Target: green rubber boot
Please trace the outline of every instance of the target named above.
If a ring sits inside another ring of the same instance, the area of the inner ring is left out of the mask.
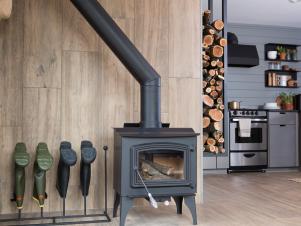
[[[46,185],[46,171],[48,171],[51,167],[53,163],[53,158],[50,153],[48,149],[47,144],[43,143],[39,143],[36,149],[36,159],[34,165],[34,183],[33,194],[33,198],[38,204],[40,208],[44,208],[44,203],[46,196],[46,191],[45,193]]]
[[[17,143],[15,147],[14,154],[13,158],[15,163],[15,184],[14,191],[16,204],[18,209],[22,209],[23,208],[23,204],[25,189],[25,168],[29,163],[29,155],[26,151],[26,147],[24,143]]]

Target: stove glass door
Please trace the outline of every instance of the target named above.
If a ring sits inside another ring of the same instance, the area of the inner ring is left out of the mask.
[[[179,151],[157,150],[151,151],[143,151],[139,152],[139,167],[138,167],[140,174],[144,180],[180,180],[184,179],[184,153]]]
[[[132,186],[141,187],[142,185],[140,178],[137,172],[138,171],[142,178],[145,183],[149,186],[166,186],[189,185],[191,182],[191,163],[190,165],[192,151],[189,146],[181,144],[173,143],[149,143],[145,144],[136,145],[131,148],[132,158],[133,171],[132,176]]]

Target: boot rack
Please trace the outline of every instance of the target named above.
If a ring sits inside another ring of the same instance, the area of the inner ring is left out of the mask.
[[[23,217],[21,209],[19,209],[16,218],[10,218],[2,219],[0,214],[0,225],[11,226],[35,226],[58,225],[68,225],[83,224],[104,223],[111,222],[111,219],[108,214],[107,199],[107,156],[108,146],[103,147],[105,158],[104,157],[105,169],[104,186],[105,192],[105,204],[104,211],[94,214],[87,214],[87,205],[86,196],[83,197],[84,201],[84,207],[83,214],[71,215],[66,215],[66,207],[65,205],[66,201],[63,197],[63,206],[62,215],[44,216],[43,208],[39,208],[41,209],[39,216],[31,217]],[[88,220],[84,220],[88,218],[100,218],[102,219]],[[30,221],[34,221],[37,223],[27,223]],[[47,223],[43,223],[40,221],[48,221]]]

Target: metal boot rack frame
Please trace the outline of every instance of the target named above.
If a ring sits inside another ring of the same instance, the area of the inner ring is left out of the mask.
[[[58,225],[66,225],[83,224],[102,223],[111,222],[111,219],[108,214],[107,199],[107,156],[108,146],[103,147],[105,158],[104,157],[105,169],[105,176],[104,180],[105,184],[105,204],[104,211],[100,213],[92,214],[87,214],[87,207],[86,196],[84,196],[84,207],[83,214],[73,215],[66,215],[65,198],[63,198],[63,206],[62,215],[44,216],[43,208],[41,208],[40,216],[32,217],[23,217],[20,209],[15,218],[10,218],[2,219],[0,214],[0,225],[11,226],[32,226],[37,225],[35,226]],[[87,220],[83,220],[89,218],[101,218],[103,219]],[[35,223],[25,223],[29,221],[40,221]],[[41,223],[41,221],[47,221],[47,223]],[[71,221],[71,219],[79,219],[77,220]]]

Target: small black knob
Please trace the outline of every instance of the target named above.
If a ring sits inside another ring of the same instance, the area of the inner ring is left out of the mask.
[[[245,115],[245,111],[242,111],[242,115]]]
[[[108,150],[108,146],[103,146],[103,150],[106,151]]]
[[[233,115],[237,115],[237,111],[235,109],[233,112]]]

